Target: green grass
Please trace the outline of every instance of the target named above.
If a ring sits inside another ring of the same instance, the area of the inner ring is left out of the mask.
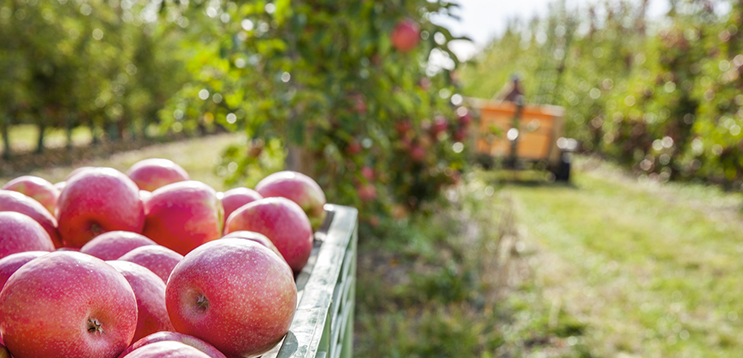
[[[77,167],[86,166],[100,166],[114,168],[124,172],[137,161],[148,158],[166,158],[172,160],[182,166],[189,174],[192,179],[204,182],[218,190],[225,190],[224,178],[229,172],[229,163],[222,163],[221,154],[228,145],[245,141],[244,136],[231,134],[204,137],[191,140],[151,146],[139,150],[113,154],[109,157],[95,160],[77,163],[72,166],[39,169],[29,173],[46,179],[53,183],[64,180],[67,175]],[[13,178],[0,178],[0,183],[4,183]]]
[[[9,138],[12,150],[16,152],[27,152],[35,150],[38,139],[38,129],[35,125],[24,124],[22,125],[15,125],[10,127]],[[59,148],[66,145],[66,132],[62,129],[48,129],[45,134],[44,142],[45,148]],[[78,127],[73,129],[72,135],[73,145],[78,146],[82,146],[91,143],[92,139],[92,133],[88,127]],[[0,153],[4,147],[2,139],[0,139]]]
[[[662,184],[629,178],[613,167],[593,161],[582,160],[578,166],[589,169],[575,171],[573,186],[557,185],[506,185],[502,190],[515,199],[519,223],[525,231],[529,248],[540,263],[536,281],[549,297],[589,326],[587,342],[595,356],[615,356],[622,353],[646,357],[738,357],[743,346],[743,262],[743,223],[740,210],[743,205],[743,195],[722,192],[715,188],[686,184]]]

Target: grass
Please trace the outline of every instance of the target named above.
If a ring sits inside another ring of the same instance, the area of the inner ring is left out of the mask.
[[[15,152],[29,152],[35,150],[38,139],[38,127],[29,124],[11,125],[9,134],[11,149]],[[45,148],[60,148],[66,146],[66,132],[62,129],[47,129],[44,141]],[[88,127],[78,127],[73,129],[72,136],[73,145],[80,146],[90,144],[92,140],[92,133]],[[4,147],[2,139],[0,139],[0,153]]]
[[[221,152],[231,144],[245,142],[244,136],[232,134],[225,134],[205,137],[188,141],[176,142],[160,145],[146,147],[140,150],[112,154],[111,157],[76,163],[71,166],[67,166],[39,169],[29,173],[46,179],[53,183],[60,181],[64,181],[66,176],[77,167],[86,166],[100,166],[114,168],[124,172],[137,161],[148,158],[168,158],[182,166],[189,174],[192,179],[204,182],[219,191],[227,189],[224,183],[224,177],[229,174],[229,163],[222,163]],[[4,183],[13,178],[0,178],[0,182]]]
[[[743,227],[740,210],[743,205],[743,195],[722,192],[717,189],[694,184],[665,184],[629,178],[612,166],[588,160],[578,162],[583,169],[575,172],[573,186],[557,185],[532,186],[508,184],[501,189],[515,200],[519,223],[526,233],[527,246],[541,262],[535,282],[554,302],[558,302],[588,327],[586,342],[595,356],[690,357],[737,357],[743,345],[741,333],[743,324],[743,263],[740,258],[743,251]]]

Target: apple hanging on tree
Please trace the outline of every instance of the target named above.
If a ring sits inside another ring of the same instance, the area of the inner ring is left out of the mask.
[[[393,46],[399,51],[403,53],[407,53],[417,46],[420,39],[420,29],[417,23],[410,19],[406,19],[399,22],[391,33],[391,41]]]

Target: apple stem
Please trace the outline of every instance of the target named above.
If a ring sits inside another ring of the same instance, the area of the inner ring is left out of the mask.
[[[88,321],[89,325],[88,332],[97,332],[99,336],[100,336],[105,333],[102,327],[103,324],[96,319],[92,318]]]
[[[209,304],[209,302],[207,298],[203,295],[199,295],[196,302],[198,308],[199,308],[203,311],[204,311],[208,308]]]

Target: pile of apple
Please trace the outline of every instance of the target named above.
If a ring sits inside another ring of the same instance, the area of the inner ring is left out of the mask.
[[[194,357],[257,357],[274,347],[288,331],[297,305],[297,291],[293,276],[307,263],[313,244],[313,232],[325,219],[325,195],[316,181],[296,172],[278,172],[263,179],[254,190],[240,187],[220,194],[202,182],[192,181],[184,169],[167,159],[147,159],[133,165],[125,174],[114,169],[86,167],[73,171],[64,182],[53,184],[39,177],[23,176],[8,182],[0,191],[0,357],[41,358],[61,357],[92,358]]]

